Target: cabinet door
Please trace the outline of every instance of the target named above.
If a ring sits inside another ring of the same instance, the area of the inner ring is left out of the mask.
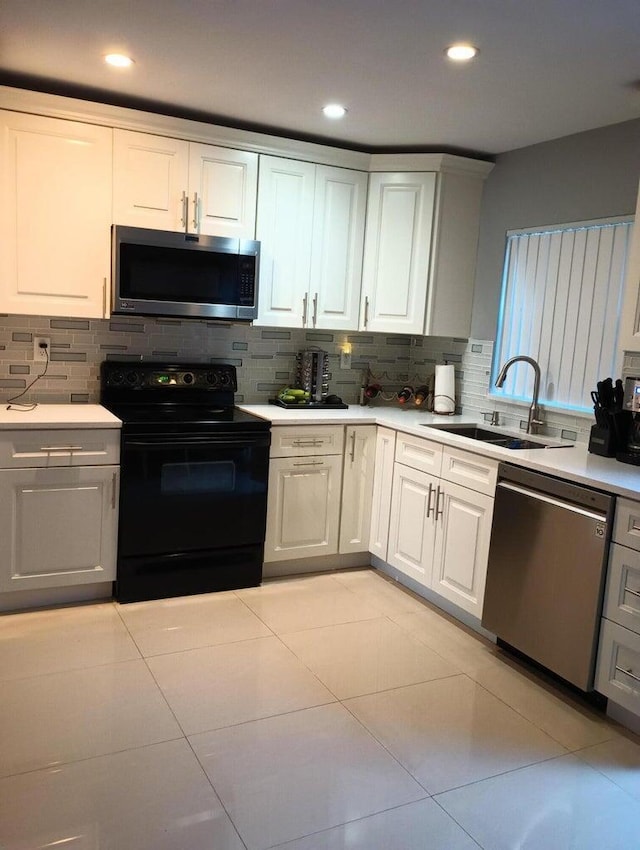
[[[435,173],[385,174],[370,174],[363,271],[361,328],[372,332],[423,333],[424,329],[436,180]]]
[[[339,549],[339,553],[367,552],[370,532],[374,470],[376,447],[376,425],[364,425],[347,427],[346,434],[343,475]]]
[[[437,527],[431,588],[437,593],[480,619],[482,613],[494,500],[485,495],[455,484],[442,482],[439,486],[436,511]]]
[[[258,200],[257,237],[261,244],[258,318],[256,324],[273,326],[306,327],[310,320],[308,290],[310,274],[315,167],[311,164],[261,155]]]
[[[191,143],[189,149],[189,232],[245,239],[254,239],[255,233],[258,168],[258,154],[208,145]]]
[[[424,472],[396,463],[394,467],[394,471],[388,553],[388,563],[426,587],[430,587],[433,556],[436,528],[435,519],[435,497],[438,479]]]
[[[484,178],[479,176],[446,173],[438,175],[436,206],[437,211],[434,222],[431,266],[424,334],[436,336],[468,337],[470,333],[481,203]]]
[[[187,219],[186,193],[188,186],[188,142],[149,134],[114,129],[113,217],[115,224],[173,231],[186,229]]]
[[[389,429],[379,427],[377,431],[371,518],[371,525],[368,551],[386,561],[389,535],[389,525],[390,519],[396,432]]]
[[[112,132],[109,128],[20,113],[0,112],[0,230],[2,237],[0,256],[0,311],[8,313],[103,318],[108,314],[107,282],[110,277],[110,243],[112,176]]]
[[[358,330],[367,186],[367,173],[324,166],[316,166],[310,293],[311,303],[311,327],[345,330]]]
[[[338,550],[338,534],[342,469],[342,455],[323,457],[272,458],[270,462],[265,557],[265,562],[294,559],[318,555],[336,554]]]
[[[40,589],[114,580],[116,565],[117,503],[119,467],[115,466],[4,470],[0,472],[0,503],[4,506],[0,516],[0,538],[3,542],[3,565],[0,574],[0,591]]]

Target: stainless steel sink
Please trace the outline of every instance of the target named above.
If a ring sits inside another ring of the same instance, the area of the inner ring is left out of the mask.
[[[430,427],[460,436],[513,450],[534,449],[541,449],[546,448],[548,444],[498,432],[472,425],[426,425],[425,423],[424,427]]]

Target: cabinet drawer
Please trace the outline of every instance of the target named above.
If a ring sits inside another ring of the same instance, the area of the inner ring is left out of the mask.
[[[395,461],[410,467],[439,477],[442,464],[443,444],[405,434],[399,432],[396,439]]]
[[[287,457],[317,455],[333,455],[342,454],[344,442],[344,426],[322,426],[310,425],[308,426],[277,426],[272,428],[270,457]]]
[[[637,502],[622,498],[617,498],[616,509],[613,533],[613,539],[615,542],[631,548],[640,551],[640,502]]]
[[[453,483],[457,483],[481,493],[493,497],[495,492],[497,477],[498,462],[480,455],[451,448],[444,447],[441,477]]]
[[[628,548],[615,543],[611,545],[604,607],[605,617],[640,634],[640,552]]]
[[[630,711],[640,715],[640,636],[607,619],[603,619],[601,631],[596,674],[596,690]]]
[[[28,430],[0,430],[0,468],[8,469],[17,468],[118,464],[120,455],[120,429],[46,429]]]

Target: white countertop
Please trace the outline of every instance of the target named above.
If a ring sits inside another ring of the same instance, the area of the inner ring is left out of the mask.
[[[540,440],[560,447],[528,450],[511,450],[441,431],[431,425],[480,424],[483,428],[520,437],[527,436],[522,433],[500,427],[494,429],[486,423],[464,415],[444,416],[409,408],[351,406],[346,410],[315,411],[286,409],[271,405],[241,405],[241,409],[271,421],[274,425],[331,424],[375,424],[412,434],[472,452],[590,486],[637,500],[640,496],[640,468],[589,453],[585,444],[560,444],[541,435]]]
[[[105,428],[120,428],[122,423],[119,419],[99,404],[38,404],[33,410],[7,409],[7,404],[3,403],[0,407],[0,430],[6,430],[16,428],[22,429]]]

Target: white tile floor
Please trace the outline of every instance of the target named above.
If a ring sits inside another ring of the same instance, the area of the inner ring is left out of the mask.
[[[13,850],[60,847],[82,850],[260,850],[277,846],[289,850],[576,850],[633,850],[640,847],[640,746],[637,739],[514,662],[487,643],[372,570],[272,581],[257,589],[129,605],[99,604],[3,616],[0,628],[0,849]]]

